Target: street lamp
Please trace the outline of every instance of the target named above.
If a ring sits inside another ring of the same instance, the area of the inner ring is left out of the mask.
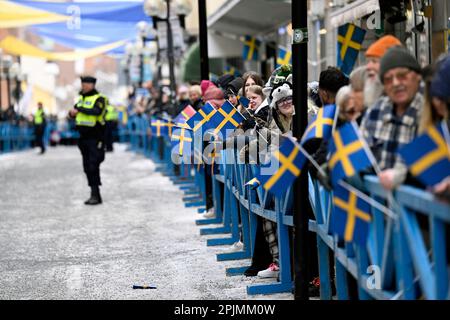
[[[174,56],[173,37],[170,19],[172,9],[173,13],[179,16],[180,22],[184,27],[184,16],[190,13],[192,9],[189,1],[183,0],[146,0],[144,3],[144,11],[148,16],[152,17],[155,30],[157,30],[157,21],[165,21],[167,25],[167,56],[169,65],[170,87],[171,94],[170,95],[172,104],[174,102],[176,89],[174,66]]]

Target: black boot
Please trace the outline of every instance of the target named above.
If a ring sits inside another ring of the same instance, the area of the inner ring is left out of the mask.
[[[91,198],[86,201],[85,202],[86,205],[95,205],[103,203],[100,195],[100,191],[98,186],[94,186],[92,187],[91,188]]]

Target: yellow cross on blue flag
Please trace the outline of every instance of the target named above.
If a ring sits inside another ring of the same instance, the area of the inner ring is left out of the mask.
[[[438,124],[437,126],[430,126],[425,132],[410,143],[399,150],[400,154],[405,161],[412,175],[418,178],[423,183],[428,186],[433,186],[440,182],[445,178],[450,175],[450,150],[445,138],[444,137],[444,129],[442,124]]]
[[[189,126],[194,132],[197,132],[197,130],[201,129],[205,132],[211,125],[211,123],[209,122],[212,117],[216,112],[216,110],[210,103],[206,103],[202,108],[189,119],[186,122]]]
[[[184,127],[176,127],[171,137],[172,147],[172,152],[173,154],[177,154],[180,156],[187,156],[191,155],[192,148],[193,136],[192,130],[189,129]]]
[[[221,107],[221,108],[217,109],[216,113],[212,116],[211,121],[215,126],[214,133],[217,134],[221,133],[225,140],[238,126],[242,123],[245,119],[232,104],[227,100]]]
[[[348,76],[351,72],[355,63],[362,45],[366,32],[364,29],[360,28],[353,24],[348,23],[338,28],[337,58],[337,65],[340,70]]]
[[[322,108],[320,108],[316,116],[314,116],[304,134],[301,140],[302,144],[307,141],[313,138],[321,138],[327,140],[331,137],[334,120],[336,113],[336,107],[333,103],[333,105],[327,105]]]
[[[339,185],[333,189],[333,197],[334,209],[332,212],[330,219],[330,231],[338,235],[347,242],[355,242],[362,246],[366,245],[369,228],[372,219],[371,212],[371,205],[356,195],[355,193],[351,192]]]
[[[292,52],[284,48],[280,47],[278,49],[277,61],[276,68],[277,68],[283,65],[288,65],[286,64],[292,65]]]
[[[269,191],[279,198],[281,196],[286,192],[289,187],[301,173],[302,168],[306,161],[306,157],[301,152],[295,141],[291,138],[286,138],[278,150],[273,154],[270,162],[261,166],[258,174],[256,178],[258,179],[265,190]]]
[[[338,181],[344,178],[353,176],[358,172],[368,167],[372,164],[361,139],[357,132],[357,127],[352,123],[347,123],[334,133],[329,148],[330,155],[329,165],[333,185],[337,185]]]
[[[254,37],[247,35],[245,37],[243,49],[243,60],[246,61],[257,61],[259,56],[259,47],[261,43],[261,42]]]
[[[151,124],[152,134],[158,136],[156,137],[167,136],[169,132],[169,130],[168,121],[155,118],[152,118],[151,120]]]

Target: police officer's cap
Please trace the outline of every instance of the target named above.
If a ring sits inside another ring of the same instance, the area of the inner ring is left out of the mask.
[[[97,79],[91,76],[81,76],[80,79],[81,77],[81,82],[84,83],[91,83],[95,84]]]

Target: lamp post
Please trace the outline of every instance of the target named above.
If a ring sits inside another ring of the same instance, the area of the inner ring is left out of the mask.
[[[172,103],[174,103],[176,90],[175,76],[175,72],[174,68],[175,64],[174,51],[173,36],[170,18],[171,18],[171,10],[179,17],[181,26],[184,28],[184,18],[192,9],[189,2],[185,0],[146,0],[144,3],[144,9],[147,15],[151,16],[153,20],[155,29],[157,30],[157,22],[162,21],[166,22],[167,28],[167,56],[169,67],[170,91],[171,91],[170,98]]]

